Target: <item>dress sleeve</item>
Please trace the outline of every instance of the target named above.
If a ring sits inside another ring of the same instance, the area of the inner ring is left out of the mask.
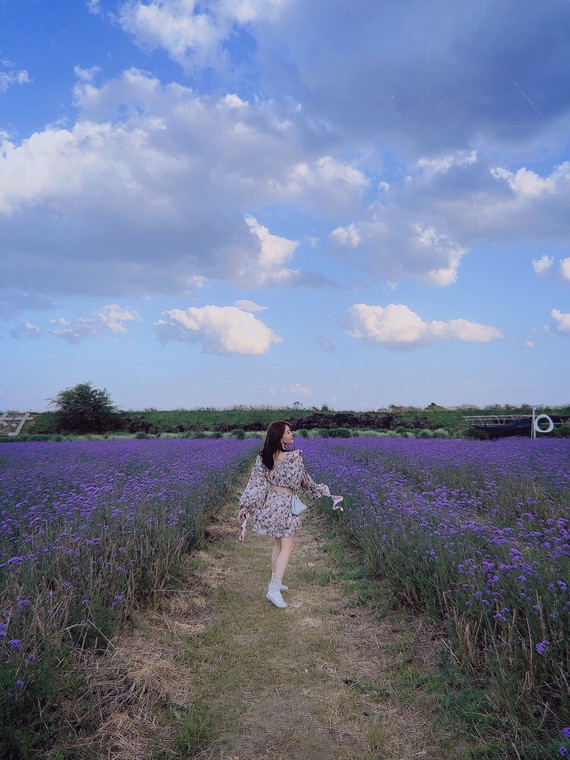
[[[268,489],[268,482],[265,476],[265,467],[259,455],[256,460],[248,482],[239,500],[239,514],[250,514],[264,503]]]
[[[317,484],[307,471],[300,456],[301,462],[300,461],[301,473],[301,487],[310,499],[317,499],[324,496],[330,496],[330,491],[328,486],[324,484]]]

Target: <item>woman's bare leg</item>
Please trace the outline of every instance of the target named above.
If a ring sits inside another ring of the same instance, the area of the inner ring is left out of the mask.
[[[282,581],[284,576],[291,553],[293,548],[294,536],[287,536],[280,539],[281,547],[276,559],[274,574],[276,578]]]
[[[272,577],[275,577],[277,559],[280,553],[281,549],[281,538],[274,538],[274,545],[272,554],[271,563]]]

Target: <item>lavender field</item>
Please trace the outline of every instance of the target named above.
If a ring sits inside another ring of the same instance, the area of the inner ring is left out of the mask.
[[[59,697],[58,690],[73,652],[85,646],[104,648],[133,607],[146,603],[175,576],[182,556],[201,534],[207,517],[235,486],[237,472],[250,461],[255,440],[143,440],[0,444],[0,746],[26,756],[26,747],[11,747],[23,721],[30,724]]]
[[[570,593],[570,441],[563,439],[538,440],[511,438],[496,442],[437,440],[356,438],[348,440],[307,439],[300,444],[309,468],[319,481],[330,483],[332,491],[345,494],[345,510],[342,518],[358,541],[371,570],[387,582],[397,602],[447,622],[456,656],[489,686],[490,705],[512,731],[551,742],[556,756],[570,753]]]
[[[369,569],[385,581],[396,603],[433,616],[437,625],[446,626],[455,655],[486,687],[490,706],[509,734],[541,741],[560,757],[569,749],[570,580],[570,443],[563,439],[510,439],[494,442],[427,439],[303,439],[299,444],[311,475],[345,497],[345,512],[336,513],[358,542]],[[209,514],[238,486],[238,477],[258,450],[259,440],[147,440],[0,444],[0,746],[21,741],[10,728],[48,712],[60,694],[72,653],[87,647],[104,649],[132,608],[146,604],[165,585],[174,583],[181,558],[201,534]]]

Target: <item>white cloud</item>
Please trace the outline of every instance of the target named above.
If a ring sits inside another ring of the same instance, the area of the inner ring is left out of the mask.
[[[117,304],[109,304],[104,306],[91,318],[80,318],[74,321],[70,321],[63,317],[49,320],[54,327],[48,330],[54,336],[66,340],[71,343],[77,343],[85,338],[94,337],[108,333],[123,333],[128,332],[122,322],[129,321],[137,321],[141,320],[136,312],[123,308]]]
[[[483,193],[479,193],[471,202],[475,212],[474,220],[485,237],[493,240],[510,239],[536,240],[542,243],[546,240],[566,242],[570,221],[567,211],[570,182],[570,162],[566,161],[555,167],[550,174],[542,176],[523,167],[515,172],[501,168],[490,169],[490,175],[494,180],[498,195],[491,186]]]
[[[97,320],[81,318],[73,322],[58,328],[49,329],[49,332],[56,337],[64,339],[71,343],[77,343],[85,338],[94,337],[99,334],[100,326]]]
[[[356,208],[364,192],[369,185],[369,180],[360,169],[327,155],[312,161],[303,161],[289,167],[282,180],[277,182],[276,187],[280,200],[294,203],[304,199],[304,203],[309,203],[314,210],[327,216],[336,214],[347,208]]]
[[[570,257],[567,257],[560,260],[560,272],[564,280],[570,281]]]
[[[336,228],[330,233],[330,237],[333,242],[339,245],[355,248],[363,241],[354,223],[352,223],[344,227],[340,226]]]
[[[431,225],[420,223],[410,224],[409,217],[398,210],[397,206],[382,207],[378,205],[370,208],[368,218],[333,230],[328,237],[334,250],[338,252],[348,264],[361,268],[375,276],[392,283],[407,275],[411,275],[427,284],[441,287],[456,283],[459,263],[468,250]]]
[[[96,79],[97,75],[101,73],[101,69],[99,66],[95,66],[88,68],[83,68],[77,65],[74,68],[74,73],[78,80],[85,82],[92,82]]]
[[[564,313],[557,309],[552,309],[551,315],[555,323],[553,328],[555,333],[562,335],[570,335],[570,313]]]
[[[247,25],[255,21],[275,18],[285,0],[211,0],[207,3],[200,3],[195,0],[152,0],[145,2],[130,0],[121,6],[119,13],[120,22],[124,30],[131,34],[136,44],[147,50],[163,50],[185,70],[198,66],[216,66],[223,63],[221,47],[238,26]]]
[[[0,62],[0,64],[7,66],[7,70],[3,71],[0,71],[0,93],[5,93],[11,86],[16,85],[26,84],[30,82],[29,76],[27,70],[22,70],[16,71],[10,64],[6,64],[6,62]]]
[[[111,332],[123,333],[127,331],[123,323],[126,321],[139,321],[140,318],[136,312],[121,308],[118,304],[110,304],[103,307],[96,315]]]
[[[535,198],[545,193],[552,193],[556,192],[556,185],[557,177],[555,172],[550,177],[544,178],[534,172],[523,167],[514,172],[499,167],[491,170],[491,174],[496,180],[505,180],[516,196]],[[562,167],[558,167],[560,172]]]
[[[425,276],[426,280],[433,285],[442,286],[446,286],[455,282],[457,278],[457,270],[462,257],[466,252],[466,250],[448,238],[447,235],[438,232],[431,226],[426,226],[421,224],[417,224],[413,227],[417,235],[417,240],[421,247],[443,255],[445,263],[440,267],[434,267],[427,272]]]
[[[230,281],[244,285],[303,282],[304,272],[286,266],[299,243],[273,234],[250,214],[244,224],[244,210],[288,202],[308,213],[321,205],[347,209],[358,199],[361,185],[358,172],[332,159],[324,162],[307,151],[301,124],[284,133],[277,128],[273,105],[259,101],[252,105],[234,97],[198,97],[191,89],[175,84],[164,86],[156,79],[134,68],[98,88],[91,80],[97,72],[80,69],[75,101],[82,117],[68,129],[52,127],[36,132],[19,144],[4,137],[0,150],[0,215],[11,219],[2,242],[4,250],[19,250],[13,258],[13,287],[53,294],[79,293],[107,298],[164,293],[189,294],[199,282]],[[308,158],[310,182],[290,184],[300,158]]]
[[[261,269],[270,273],[275,273],[278,277],[288,273],[282,267],[292,256],[298,246],[298,242],[274,235],[269,232],[268,228],[258,223],[254,217],[248,215],[244,218],[252,234],[260,241],[260,250],[257,263]]]
[[[420,158],[417,163],[420,168],[426,173],[430,175],[443,174],[447,172],[454,166],[468,166],[477,162],[477,153],[474,149],[469,151],[457,151],[453,153],[433,158]]]
[[[255,312],[265,310],[269,307],[260,305],[252,301],[245,299],[235,301],[234,306],[239,309],[243,311]]]
[[[281,342],[281,338],[252,314],[232,306],[222,307],[211,305],[199,308],[191,307],[185,310],[175,309],[164,312],[160,321],[155,324],[156,331],[161,341],[176,340],[201,343],[204,353],[226,354],[231,353],[254,355],[266,354],[272,345]]]
[[[349,317],[346,329],[349,335],[373,343],[379,343],[392,348],[411,348],[432,343],[437,340],[455,339],[464,342],[489,342],[503,337],[499,330],[491,326],[481,324],[462,319],[456,319],[446,322],[437,320],[426,322],[417,314],[403,304],[390,304],[385,307],[360,303],[352,305],[349,310]]]
[[[536,274],[543,274],[550,270],[554,261],[554,257],[545,254],[539,259],[533,259],[532,262],[533,268]]]
[[[148,3],[132,2],[125,3],[120,9],[119,16],[123,29],[131,34],[138,45],[145,49],[153,50],[160,49],[166,50],[171,58],[186,69],[192,61],[204,66],[213,57],[220,43],[228,35],[228,29],[221,25],[212,14],[196,12],[197,4],[194,0],[154,0]]]

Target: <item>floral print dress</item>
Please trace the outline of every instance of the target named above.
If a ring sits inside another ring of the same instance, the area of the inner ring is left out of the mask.
[[[260,455],[258,455],[248,482],[239,502],[240,514],[244,513],[251,516],[253,530],[259,533],[278,538],[294,535],[303,517],[291,514],[293,494],[301,488],[311,500],[330,495],[329,487],[324,484],[317,484],[308,473],[303,463],[301,450],[296,450],[288,453],[270,470],[265,467]],[[291,493],[282,492],[271,489],[271,485],[292,489]]]

